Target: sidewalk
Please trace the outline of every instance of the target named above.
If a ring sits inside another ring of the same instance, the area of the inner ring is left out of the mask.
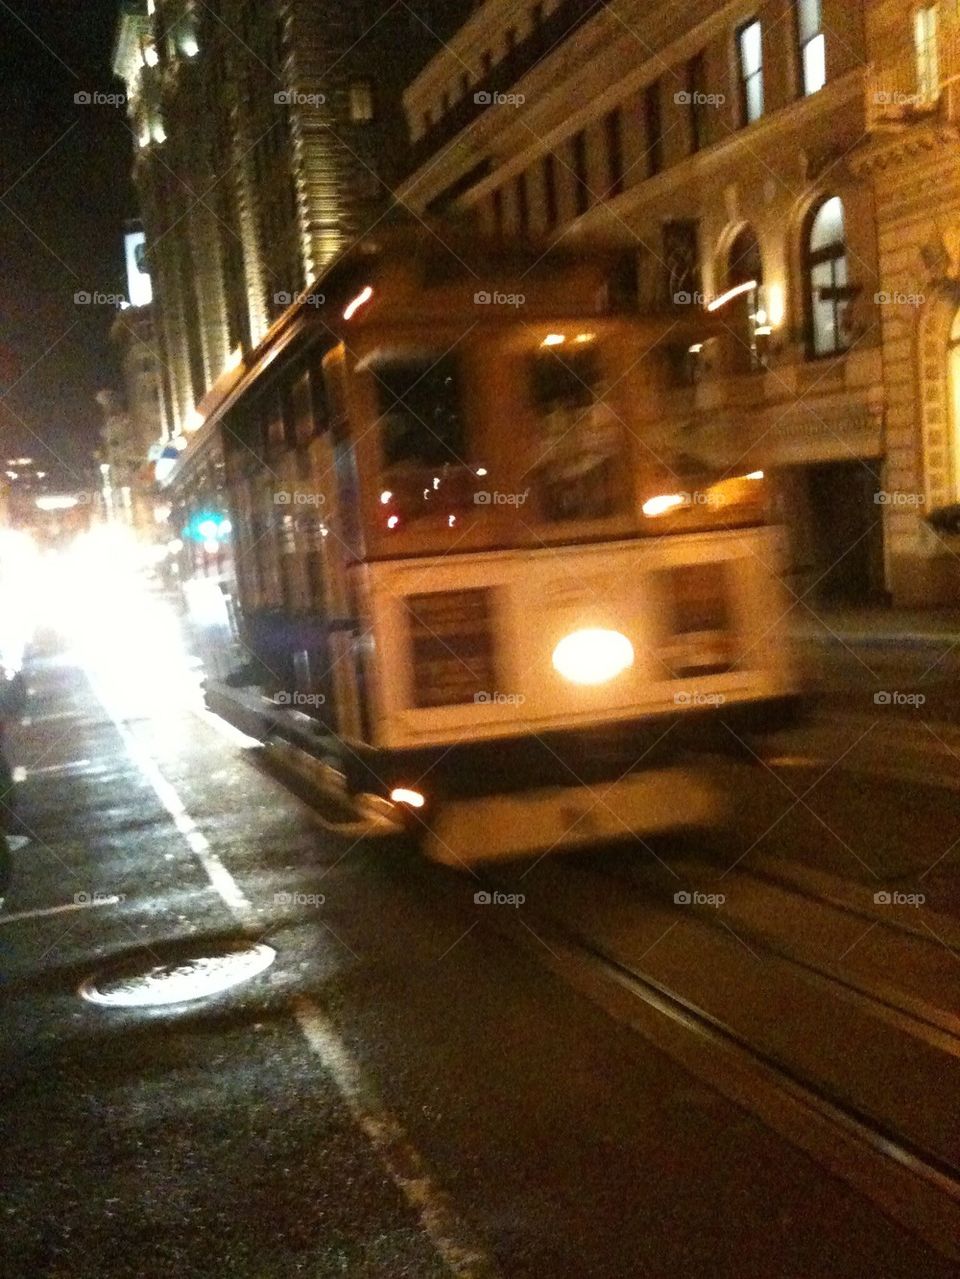
[[[823,605],[809,610],[802,608],[794,609],[789,618],[790,629],[795,639],[804,642],[861,646],[923,647],[947,649],[960,645],[960,610],[901,609],[879,606],[861,608]]]

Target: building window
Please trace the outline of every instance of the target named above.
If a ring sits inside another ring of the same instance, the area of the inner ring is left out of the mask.
[[[918,8],[914,15],[914,35],[917,70],[917,91],[922,102],[934,102],[939,94],[939,76],[937,31],[938,23],[938,6],[934,4]]]
[[[764,100],[761,23],[757,20],[752,20],[737,31],[737,42],[742,123],[749,124],[761,118],[764,111]]]
[[[605,131],[607,148],[608,184],[607,197],[620,195],[624,189],[624,168],[622,130],[622,112],[620,108],[615,108],[605,117]]]
[[[647,176],[654,176],[663,169],[663,136],[660,92],[661,86],[660,81],[656,80],[644,89],[643,105],[647,154]]]
[[[519,235],[526,236],[529,232],[530,214],[526,173],[522,173],[517,176],[514,184],[517,218],[517,228]]]
[[[460,88],[461,96],[464,98],[468,97],[470,84],[469,75],[467,72],[462,72],[460,76]]]
[[[689,112],[690,152],[695,153],[701,150],[706,143],[707,133],[705,113],[706,105],[706,70],[704,53],[701,51],[689,60],[686,66],[686,88]]]
[[[752,285],[725,305],[726,322],[730,337],[734,340],[732,366],[735,371],[757,370],[765,366],[769,333],[766,313],[762,308],[763,286],[763,271],[760,247],[755,233],[749,225],[741,230],[730,247],[727,261],[726,288],[730,289]]]
[[[672,219],[664,222],[662,230],[662,248],[661,259],[664,269],[665,299],[668,305],[702,305],[700,265],[699,222],[693,219]]]
[[[518,33],[516,27],[509,27],[506,33],[505,40],[507,54],[512,53],[516,47],[518,42]]]
[[[422,120],[422,130],[424,135],[429,134],[433,126],[433,116],[431,111],[428,110],[423,113]]]
[[[556,227],[559,214],[556,163],[556,156],[550,151],[543,158],[544,198],[546,229],[551,230]]]
[[[349,89],[349,110],[351,123],[366,123],[372,121],[375,116],[375,108],[372,81],[368,79],[352,80]]]
[[[500,188],[493,193],[492,202],[494,228],[496,235],[502,235],[504,228],[504,208],[503,193]]]
[[[441,97],[441,115],[444,116],[449,112],[450,104],[450,99],[448,91],[444,91]]]
[[[492,70],[493,63],[492,54],[488,51],[484,51],[481,57],[481,61],[482,77],[489,76]]]
[[[590,193],[588,180],[586,133],[581,130],[573,138],[571,143],[575,194],[575,207],[578,215],[585,213],[590,205]]]
[[[802,93],[808,95],[818,92],[826,82],[825,37],[822,27],[822,0],[796,0],[796,15],[800,73]]]
[[[843,203],[839,197],[831,197],[819,204],[809,222],[806,243],[806,265],[809,353],[813,356],[840,354],[849,345],[845,325],[845,317],[851,294],[848,279],[847,255],[845,239]]]

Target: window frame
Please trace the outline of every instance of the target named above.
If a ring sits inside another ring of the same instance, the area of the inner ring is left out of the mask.
[[[580,216],[588,212],[592,202],[589,181],[587,138],[586,129],[581,129],[571,137],[572,170],[574,179],[574,191],[576,215]]]
[[[623,109],[618,105],[609,110],[604,118],[604,130],[606,149],[608,187],[604,197],[609,199],[621,195],[625,189],[625,181],[626,173],[624,159],[623,134]]]
[[[843,286],[838,286],[834,264],[842,260],[844,264],[844,277],[849,275],[849,256],[846,231],[846,203],[841,195],[834,193],[819,198],[809,210],[804,226],[803,255],[803,275],[805,318],[805,345],[808,360],[835,359],[845,355],[853,344],[842,336],[841,309],[845,300],[836,297],[832,298],[834,344],[831,350],[819,350],[817,343],[816,300],[814,296],[813,272],[816,268],[826,263],[831,264],[831,287],[835,290],[839,287],[849,288],[849,278],[845,279]],[[811,244],[815,224],[821,212],[833,198],[840,201],[843,236],[842,242],[833,241],[822,249],[813,250]]]
[[[658,175],[664,168],[663,133],[663,117],[661,97],[662,81],[658,77],[643,88],[643,108],[646,152],[646,173],[648,178]]]
[[[755,15],[737,27],[735,35],[736,45],[736,56],[740,110],[740,119],[741,127],[747,127],[763,118],[766,112],[764,74],[763,39],[763,28],[760,18]],[[744,38],[755,26],[758,30],[760,45],[759,65],[756,70],[746,73]],[[750,102],[749,85],[759,77],[759,113],[754,116],[750,114]]]
[[[822,0],[812,0],[817,5],[817,25],[813,34],[804,35],[803,24],[803,13],[804,5],[812,1],[808,0],[794,0],[794,23],[797,57],[797,76],[799,96],[803,98],[811,96],[820,91],[827,83],[826,65],[826,34],[823,23],[823,13]],[[806,49],[817,41],[821,41],[823,45],[823,81],[815,88],[811,88],[807,81]]]

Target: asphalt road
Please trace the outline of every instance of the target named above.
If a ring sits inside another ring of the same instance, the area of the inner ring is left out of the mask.
[[[512,867],[476,879],[423,865],[395,843],[339,833],[262,769],[257,753],[201,710],[194,680],[154,654],[47,637],[33,654],[29,719],[14,740],[25,842],[14,854],[14,881],[1,913],[4,1179],[0,1274],[78,1279],[356,1277],[508,1276],[512,1279],[633,1279],[644,1276],[947,1276],[958,1201],[953,1177],[958,1026],[955,740],[948,717],[914,720],[912,707],[877,706],[844,667],[825,671],[839,709],[728,769],[742,812],[734,840],[712,846],[648,845]],[[181,966],[180,983],[223,975],[225,965],[190,963],[260,945],[273,951],[270,966],[229,989],[172,1004],[103,1005],[79,992],[163,998],[164,985],[123,981],[154,969]],[[642,996],[636,974],[743,1041],[724,1050]],[[478,904],[474,894],[500,888],[524,902]],[[724,897],[723,904],[677,904],[675,892]],[[924,897],[884,907],[875,893]],[[916,1167],[890,1155],[902,1145]]]

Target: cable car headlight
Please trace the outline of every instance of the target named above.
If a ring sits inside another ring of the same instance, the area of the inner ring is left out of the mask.
[[[552,657],[553,666],[561,676],[573,683],[583,685],[599,685],[610,681],[632,666],[634,661],[634,649],[628,638],[618,631],[602,628],[586,628],[567,635],[555,647]]]

